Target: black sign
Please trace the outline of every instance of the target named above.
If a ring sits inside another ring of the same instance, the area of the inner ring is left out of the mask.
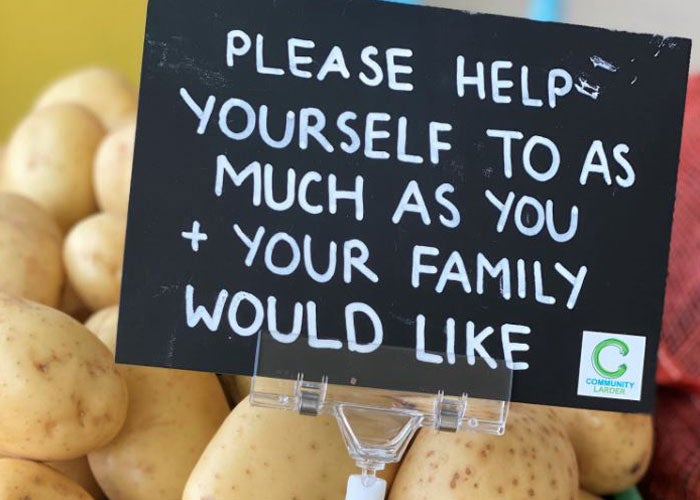
[[[204,3],[181,0],[150,1],[146,36],[117,352],[119,362],[231,373],[252,373],[257,335],[261,330],[281,343],[306,343],[319,352],[351,351],[359,361],[377,359],[384,368],[360,384],[394,388],[423,372],[418,367],[440,364],[457,381],[474,365],[514,369],[512,400],[527,402],[636,412],[651,410],[690,47],[687,40],[363,0],[212,0]],[[390,363],[387,356],[374,356],[383,345],[411,349],[410,362]],[[344,380],[343,367],[330,367],[330,381]]]

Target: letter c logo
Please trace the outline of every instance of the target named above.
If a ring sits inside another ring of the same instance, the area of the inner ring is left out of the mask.
[[[598,374],[605,378],[612,379],[617,379],[623,376],[627,370],[627,364],[621,364],[615,371],[611,371],[603,367],[600,358],[602,351],[609,347],[616,347],[623,358],[629,353],[629,347],[622,341],[618,339],[608,339],[599,343],[594,349],[592,355],[592,362],[595,369]]]

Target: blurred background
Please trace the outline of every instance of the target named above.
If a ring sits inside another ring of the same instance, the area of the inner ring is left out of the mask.
[[[0,81],[0,142],[4,142],[12,126],[25,114],[33,99],[45,85],[71,70],[90,64],[107,64],[125,73],[135,82],[138,78],[145,21],[146,0],[0,0],[0,65],[2,77]],[[562,18],[568,22],[669,35],[681,35],[700,40],[700,0],[564,0]],[[485,12],[522,16],[528,15],[529,0],[427,0],[426,4]],[[700,71],[700,50],[695,50],[694,68]]]

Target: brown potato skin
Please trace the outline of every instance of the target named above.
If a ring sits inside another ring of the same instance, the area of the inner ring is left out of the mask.
[[[90,316],[91,310],[85,304],[74,289],[70,282],[66,279],[61,295],[61,298],[58,307],[58,309],[72,317],[78,321],[83,322]]]
[[[219,375],[219,379],[226,395],[232,407],[233,407],[244,399],[250,394],[252,378],[253,377],[241,375]]]
[[[86,456],[84,456],[73,460],[54,462],[46,462],[45,464],[52,468],[79,485],[94,498],[98,500],[106,499],[106,497],[100,488],[91,470]]]
[[[105,132],[99,121],[88,109],[76,104],[64,103],[50,106],[34,112],[23,120],[15,130],[8,144],[2,181],[3,189],[21,194],[35,201],[52,215],[63,231],[67,230],[75,223],[96,210],[91,177],[93,158]]]
[[[48,466],[26,460],[9,458],[1,458],[0,463],[0,498],[10,500],[58,500],[88,500],[94,498],[79,485]]]
[[[59,302],[64,279],[62,252],[63,237],[60,228],[46,211],[29,199],[16,194],[0,192],[0,261],[3,265],[3,269],[0,273],[0,291],[15,295],[53,307]]]
[[[44,461],[63,461],[80,457],[107,444],[117,435],[126,417],[127,405],[127,391],[125,382],[117,370],[112,353],[82,325],[63,313],[37,303],[0,293],[0,399],[2,406],[0,413],[0,455],[26,458]]]
[[[603,500],[601,496],[595,495],[584,490],[580,490],[579,495],[579,500]]]
[[[565,425],[576,452],[579,468],[582,488],[588,491],[602,496],[622,492],[638,483],[647,471],[653,451],[653,423],[650,415],[632,414],[563,408],[556,408],[556,412]]]
[[[504,498],[515,500],[537,498],[552,500],[573,500],[579,496],[578,473],[573,448],[561,423],[550,409],[527,405],[511,404],[505,436],[496,436],[466,432],[451,434],[424,428],[419,432],[400,467],[389,500],[418,500],[429,499],[452,500],[489,500]]]

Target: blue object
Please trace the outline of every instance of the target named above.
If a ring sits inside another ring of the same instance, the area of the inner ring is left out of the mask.
[[[642,496],[641,496],[636,488],[632,488],[626,492],[610,497],[614,500],[643,500]]]
[[[532,0],[529,15],[530,18],[541,21],[556,21],[560,19],[561,15],[561,0]],[[420,4],[421,0],[384,0],[387,1],[391,1],[396,3],[411,4]]]
[[[540,21],[558,21],[561,17],[561,0],[532,0],[529,16],[532,19]]]

